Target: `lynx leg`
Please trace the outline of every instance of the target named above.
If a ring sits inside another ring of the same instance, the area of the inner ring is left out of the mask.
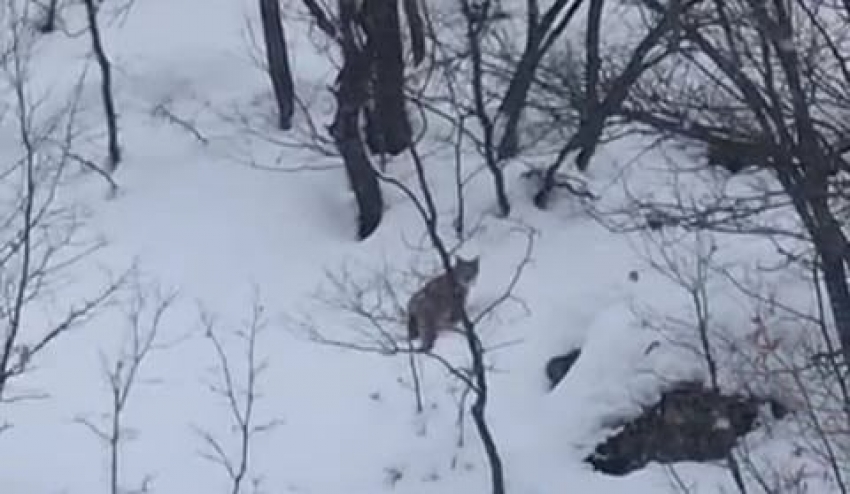
[[[424,353],[429,352],[433,349],[437,336],[437,331],[432,329],[426,328],[426,330],[420,334],[421,338],[421,345],[418,351]]]
[[[461,298],[459,305],[453,303],[450,314],[449,321],[453,324],[457,323],[457,322],[461,321],[462,317],[462,312],[465,308],[465,300]]]
[[[414,315],[408,315],[408,334],[409,340],[413,340],[419,338],[420,332],[418,326],[418,322]]]
[[[458,322],[462,319],[462,315],[466,308],[468,292],[461,287],[455,289],[453,296],[454,298],[452,301],[450,308],[449,321],[454,324]]]

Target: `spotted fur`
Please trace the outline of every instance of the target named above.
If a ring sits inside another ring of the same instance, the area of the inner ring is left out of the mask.
[[[413,295],[408,302],[408,335],[411,340],[420,339],[421,345],[418,351],[429,352],[433,347],[439,332],[450,328],[460,321],[461,315],[456,308],[465,306],[469,291],[479,274],[479,257],[475,258],[468,260],[458,257],[453,268],[456,286],[452,287],[452,280],[447,272],[432,279]],[[459,300],[459,305],[455,305],[455,300]]]

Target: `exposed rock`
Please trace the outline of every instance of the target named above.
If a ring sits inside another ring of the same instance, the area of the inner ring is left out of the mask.
[[[669,463],[684,461],[711,461],[723,459],[734,446],[738,439],[755,429],[762,407],[768,405],[774,418],[782,418],[789,412],[784,406],[773,400],[737,395],[728,396],[706,388],[701,383],[683,382],[663,394],[659,402],[649,407],[637,418],[624,424],[621,430],[596,448],[595,452],[586,459],[595,469],[611,475],[624,475],[644,467],[650,462]]]
[[[550,389],[554,389],[557,385],[569,371],[579,357],[581,352],[581,349],[575,349],[563,355],[553,357],[548,362],[545,370],[550,383]]]

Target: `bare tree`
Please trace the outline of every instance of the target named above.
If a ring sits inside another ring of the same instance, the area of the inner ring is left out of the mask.
[[[0,283],[4,287],[0,296],[0,403],[23,398],[14,392],[15,380],[37,363],[35,357],[70,331],[86,323],[104,307],[123,283],[124,274],[108,282],[86,298],[76,299],[61,291],[61,281],[66,274],[80,267],[102,244],[85,241],[80,230],[84,218],[80,210],[72,204],[58,202],[57,197],[67,184],[67,173],[76,162],[74,153],[80,86],[75,87],[67,102],[54,112],[45,110],[46,100],[33,94],[30,86],[32,33],[26,26],[28,10],[18,10],[11,3],[0,14],[4,29],[0,39],[0,70],[10,112],[0,114],[0,125],[17,137],[9,162],[1,165],[0,201],[4,204],[0,218]],[[48,314],[47,322],[35,322],[40,314]]]
[[[268,365],[266,360],[259,353],[260,338],[267,325],[262,304],[256,295],[250,317],[241,327],[234,329],[227,335],[222,335],[216,327],[216,322],[209,313],[203,312],[201,318],[206,337],[213,351],[216,363],[214,369],[215,381],[208,385],[213,394],[224,400],[231,422],[231,433],[226,436],[200,428],[196,430],[204,444],[203,457],[216,464],[224,470],[228,480],[228,491],[232,494],[246,493],[249,481],[256,487],[260,480],[251,469],[251,445],[255,436],[270,431],[280,423],[277,419],[260,422],[257,416],[256,407],[260,397],[261,379]],[[234,337],[240,345],[239,353],[234,355],[226,346],[224,336]],[[230,438],[235,435],[236,446],[233,451],[227,446]]]
[[[718,356],[717,342],[712,340],[716,331],[711,297],[709,291],[710,278],[716,274],[712,270],[717,252],[717,247],[713,238],[709,235],[698,231],[694,235],[692,244],[687,247],[683,256],[672,252],[669,246],[660,241],[657,242],[656,255],[649,260],[652,267],[685,293],[691,306],[691,316],[686,320],[686,324],[696,338],[695,353],[704,363],[709,389],[717,394],[721,393],[720,380],[720,360]],[[748,494],[740,463],[732,450],[726,454],[725,462],[735,485],[741,494]]]
[[[383,216],[383,198],[377,176],[367,152],[360,124],[361,115],[368,100],[371,75],[371,57],[359,36],[360,4],[351,0],[338,0],[338,17],[333,17],[314,1],[308,0],[306,4],[316,23],[328,37],[335,40],[341,50],[343,62],[337,78],[334,91],[337,107],[333,122],[328,129],[344,162],[349,184],[357,202],[358,216],[357,236],[362,240],[369,237],[378,227]]]
[[[487,0],[479,4],[474,4],[468,0],[463,0],[461,4],[462,11],[466,21],[466,35],[471,61],[473,96],[475,115],[479,122],[483,136],[483,152],[485,164],[492,175],[499,211],[502,216],[508,216],[510,212],[510,202],[507,196],[503,173],[496,154],[495,132],[494,123],[489,114],[485,98],[485,84],[483,68],[483,58],[481,46],[481,38],[489,22],[491,2]]]
[[[101,73],[101,93],[107,129],[107,144],[108,154],[107,169],[110,173],[116,170],[121,160],[121,153],[118,130],[118,119],[114,101],[111,63],[106,53],[97,16],[100,5],[95,5],[95,0],[83,0],[86,12],[86,16],[94,54]]]
[[[260,0],[260,10],[264,36],[269,76],[271,80],[278,109],[280,130],[289,130],[292,126],[292,120],[295,108],[294,103],[295,91],[294,84],[289,62],[284,30],[282,23],[279,0]]]
[[[412,144],[412,132],[406,105],[403,47],[398,0],[357,2],[350,0],[338,0],[335,8],[329,8],[313,0],[303,0],[312,21],[339,49],[342,61],[333,91],[336,102],[336,111],[333,122],[328,128],[338,152],[344,162],[350,187],[354,194],[358,211],[358,238],[362,240],[370,236],[377,228],[383,216],[384,203],[379,181],[367,151],[382,155],[398,155]],[[403,0],[403,11],[408,21],[414,65],[420,63],[424,58],[425,29],[416,0]],[[365,118],[365,128],[360,123]]]
[[[51,33],[55,31],[59,6],[59,0],[47,0],[47,5],[44,10],[44,18],[39,28],[44,33]]]
[[[747,396],[770,397],[772,411],[777,405],[792,413],[783,418],[785,428],[791,426],[795,451],[790,464],[805,459],[798,470],[781,467],[768,450],[754,451],[746,436],[740,438],[727,457],[727,465],[738,492],[771,494],[808,492],[816,490],[809,481],[823,482],[824,486],[842,493],[847,493],[848,422],[846,371],[834,363],[823,350],[832,348],[832,337],[827,328],[828,315],[823,304],[817,266],[811,266],[811,278],[806,277],[805,269],[786,262],[774,266],[755,268],[726,262],[714,239],[723,235],[705,231],[681,232],[668,226],[664,231],[647,232],[648,258],[651,267],[683,291],[692,306],[691,316],[656,312],[641,314],[645,325],[659,332],[665,342],[704,363],[704,376],[713,390],[720,390],[720,382]],[[814,306],[795,291],[788,295],[778,288],[777,276],[786,281],[800,275],[799,283],[812,286]],[[728,296],[749,309],[749,318],[730,318],[718,309],[720,296]],[[671,466],[680,492],[691,491]],[[760,423],[770,437],[772,423]],[[766,255],[763,261],[774,261]]]
[[[475,397],[471,406],[471,414],[486,454],[490,467],[492,494],[503,494],[505,490],[504,471],[500,454],[486,417],[486,409],[489,395],[486,364],[484,359],[485,348],[476,330],[476,323],[480,321],[480,316],[474,319],[470,317],[460,298],[455,298],[454,313],[460,314],[464,336],[467,342],[470,357],[472,362],[471,371],[471,386],[475,393]],[[399,181],[389,180],[406,193],[419,212],[432,246],[450,280],[456,284],[450,252],[440,234],[438,227],[438,211],[426,179],[424,165],[413,147],[410,152],[417,172],[417,183],[422,199],[418,199],[411,189],[406,188]],[[503,295],[482,312],[483,316],[511,297],[514,287],[519,280],[530,258],[533,247],[534,231],[529,233],[526,253]]]
[[[132,392],[140,382],[141,368],[150,354],[167,347],[160,334],[163,319],[174,301],[175,294],[162,294],[157,290],[150,290],[137,285],[125,307],[126,326],[117,355],[111,356],[104,352],[101,353],[102,372],[107,384],[110,398],[103,425],[85,416],[76,417],[76,421],[89,429],[104,445],[108,453],[109,477],[109,494],[120,494],[127,491],[121,474],[123,462],[121,451],[121,445],[132,437],[126,424],[126,416]],[[150,493],[153,477],[147,476],[142,479],[138,488],[132,491],[138,494]]]
[[[459,298],[455,300],[455,313],[461,314],[461,333],[465,339],[470,359],[469,367],[459,367],[434,352],[427,353],[426,357],[435,360],[472,392],[473,397],[470,409],[472,419],[484,447],[490,471],[492,493],[499,494],[505,493],[504,468],[494,435],[487,420],[487,406],[489,397],[486,356],[487,350],[478,333],[478,328],[486,318],[506,302],[515,300],[514,289],[530,260],[534,245],[535,232],[527,227],[519,229],[527,239],[525,254],[501,294],[476,315],[470,315]],[[392,280],[360,286],[347,277],[339,278],[331,276],[335,295],[343,297],[341,302],[332,296],[323,298],[339,309],[346,311],[367,324],[363,331],[368,343],[359,343],[329,338],[308,322],[303,324],[316,342],[354,350],[391,355],[406,355],[415,351],[412,346],[399,343],[392,328],[401,324],[397,314],[404,312]],[[426,179],[424,166],[414,147],[410,150],[417,172],[416,186],[409,186],[394,178],[382,175],[382,180],[401,191],[417,210],[424,225],[429,248],[437,255],[441,268],[454,280],[454,273],[451,255],[452,250],[443,239],[440,231],[437,207]],[[467,402],[463,398],[461,406]]]
[[[564,188],[583,197],[589,195],[557,172],[570,153],[587,148],[581,158],[583,169],[593,152],[591,144],[602,138],[602,124],[625,95],[630,85],[656,58],[646,59],[661,37],[670,29],[672,16],[662,19],[635,51],[632,62],[624,68],[601,66],[599,33],[604,2],[597,0],[590,3],[586,16],[587,60],[583,67],[568,59],[561,46],[571,47],[567,33],[571,26],[580,27],[585,0],[555,1],[543,10],[536,0],[504,10],[500,2],[460,2],[461,22],[455,21],[448,10],[435,24],[433,38],[436,54],[422,76],[427,82],[412,97],[429,117],[444,121],[456,128],[462,125],[462,132],[482,159],[484,167],[492,176],[499,215],[508,216],[511,208],[503,171],[510,161],[535,162],[555,156],[544,173],[535,172],[528,176],[539,178],[541,191],[534,200],[542,208],[554,188]],[[594,105],[588,101],[600,98],[600,93],[605,97]],[[476,128],[466,124],[470,119],[478,124]],[[619,80],[611,84],[611,73]]]
[[[764,208],[728,209],[732,202],[755,204],[758,196],[729,198],[725,205],[712,205],[713,210],[694,211],[706,226],[730,227],[743,221],[759,222],[762,211],[785,208],[794,212],[802,228],[794,234],[810,241],[822,274],[844,361],[850,361],[850,289],[847,282],[848,242],[840,217],[845,201],[847,134],[849,72],[847,68],[845,24],[836,17],[844,8],[830,2],[777,2],[765,3],[742,1],[706,4],[679,15],[677,23],[681,46],[666,64],[659,65],[642,80],[620,112],[623,118],[662,140],[704,149],[708,162],[734,172],[746,167],[769,171],[779,188],[780,196],[761,195]],[[659,15],[666,9],[656,1],[642,1],[648,14]],[[688,84],[681,83],[687,73]]]
[[[503,159],[515,156],[519,150],[518,128],[522,114],[527,102],[528,92],[532,89],[538,67],[551,48],[564,32],[585,0],[556,0],[541,14],[538,0],[526,0],[526,30],[525,45],[518,61],[510,77],[510,84],[501,100],[499,110],[505,122],[503,132],[498,144],[498,158]],[[588,25],[588,47],[598,44],[598,22],[604,0],[593,0],[591,4]],[[593,70],[588,70],[588,74],[593,74]]]
[[[533,199],[537,207],[546,207],[552,192],[558,185],[557,174],[569,155],[578,150],[575,160],[578,169],[584,172],[601,141],[610,120],[620,115],[622,107],[636,83],[652,68],[669,60],[671,53],[676,50],[681,17],[693,10],[701,2],[693,0],[685,1],[675,0],[658,6],[648,18],[646,31],[636,44],[628,44],[619,48],[622,52],[609,53],[607,58],[613,58],[612,68],[603,66],[600,51],[601,4],[592,3],[587,20],[587,34],[585,42],[585,63],[583,68],[585,87],[576,103],[580,117],[577,129],[561,148],[552,163],[548,165],[538,192]],[[603,78],[606,72],[614,75]],[[573,73],[573,78],[581,75]]]
[[[412,129],[408,118],[406,106],[403,48],[398,0],[382,1],[368,0],[363,3],[361,16],[363,28],[366,34],[365,49],[369,54],[370,66],[370,96],[365,107],[367,143],[374,154],[383,154],[398,155],[408,148],[412,139]],[[411,14],[415,16],[418,12],[414,10]]]

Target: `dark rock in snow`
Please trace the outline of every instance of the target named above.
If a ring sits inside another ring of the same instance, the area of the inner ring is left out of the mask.
[[[683,382],[663,394],[659,402],[645,409],[640,416],[626,423],[619,432],[598,446],[593,454],[585,459],[597,470],[612,475],[624,475],[644,467],[650,462],[669,463],[684,461],[711,461],[723,459],[735,445],[738,439],[755,429],[762,407],[768,404],[773,418],[780,419],[789,412],[783,405],[773,400],[737,395],[727,396],[704,387],[701,383]]]
[[[550,383],[550,389],[554,389],[557,385],[569,371],[579,357],[581,352],[580,349],[575,349],[566,354],[554,357],[549,360],[546,366],[546,374]]]

